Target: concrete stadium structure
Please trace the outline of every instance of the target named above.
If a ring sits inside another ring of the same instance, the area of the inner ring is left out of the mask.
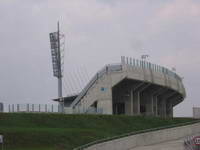
[[[164,117],[173,117],[173,107],[183,101],[186,95],[184,86],[182,82],[182,78],[175,73],[164,67],[148,62],[125,57],[123,56],[121,59],[121,63],[117,64],[111,64],[107,65],[95,75],[81,92],[77,95],[70,96],[64,98],[65,112],[68,113],[89,113],[93,109],[100,112],[104,114],[114,114],[137,115],[157,116]]]

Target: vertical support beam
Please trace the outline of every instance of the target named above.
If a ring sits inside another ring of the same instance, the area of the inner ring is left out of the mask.
[[[154,100],[153,95],[150,95],[151,99],[150,100],[150,106],[151,110],[150,111],[150,115],[153,116],[154,114]]]
[[[145,108],[145,112],[144,115],[151,116],[154,114],[153,111],[153,95],[149,93],[145,92],[147,93],[144,92],[142,95],[142,100],[140,100],[144,103],[142,104]]]
[[[161,99],[161,117],[166,117],[166,99]]]
[[[52,114],[54,112],[53,105],[52,103]]]
[[[57,30],[58,45],[58,63],[57,61],[58,65],[58,98],[60,99],[59,104],[61,106],[61,110],[59,111],[64,112],[64,104],[63,104],[64,102],[62,98],[62,76],[61,63],[61,59],[60,44],[60,36],[59,21],[57,24],[58,32]]]
[[[123,94],[117,97],[122,97],[123,100],[122,101],[124,102],[125,106],[125,114],[128,115],[133,115],[133,96],[132,89],[128,90],[128,94],[127,92],[128,95],[124,96],[124,94]]]
[[[166,88],[167,89],[163,88],[159,88],[161,89],[157,89],[159,90],[157,91],[153,94],[156,98],[157,113],[156,111],[157,116],[166,117],[166,98],[163,96],[164,94],[165,93],[169,90]]]
[[[129,59],[130,58],[126,57],[126,64],[129,65]]]
[[[21,111],[19,110],[20,108],[18,103],[17,106],[17,112]]]
[[[39,112],[41,112],[41,105],[39,103]]]
[[[172,101],[170,100],[167,101],[166,110],[167,108],[166,112],[167,112],[166,116],[169,117],[173,117],[173,108]]]
[[[61,98],[62,96],[62,78],[58,78],[58,97]]]
[[[133,106],[134,108],[133,103],[133,99],[134,101],[133,94],[133,89],[131,89],[130,92],[130,115],[133,115],[133,108],[134,110]]]
[[[115,109],[115,113],[118,114],[118,107],[116,105]]]
[[[173,108],[172,101],[170,107],[171,108],[170,113],[170,117],[174,118],[173,117],[173,111],[174,113]]]
[[[137,91],[133,91],[133,114],[136,115],[140,115],[140,92]]]
[[[126,64],[125,57],[126,56],[121,56],[121,61],[122,65],[125,65]]]
[[[157,116],[158,114],[157,106],[158,108],[157,96],[153,96],[153,107],[154,115]]]
[[[34,112],[34,104],[32,104],[32,112]]]
[[[58,65],[58,97],[61,98],[62,96],[62,80],[61,65],[61,61],[60,46],[60,34],[59,25],[59,21],[57,24],[57,29],[58,27],[57,31],[58,29],[57,33],[58,43],[58,63],[57,61]]]
[[[171,100],[169,103],[169,117],[173,117],[173,108]]]
[[[137,114],[140,115],[140,92],[137,92],[137,103],[138,101],[137,107],[138,109]]]
[[[129,58],[129,62],[132,67],[132,58]]]
[[[29,104],[27,104],[27,112],[29,112]]]
[[[10,113],[11,112],[11,108],[9,103],[8,108]]]
[[[45,112],[47,112],[47,104],[45,104]]]
[[[14,104],[12,104],[12,112],[14,112]]]

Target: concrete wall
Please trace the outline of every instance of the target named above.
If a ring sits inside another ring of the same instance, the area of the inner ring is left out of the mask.
[[[150,82],[155,84],[159,85],[173,89],[182,94],[185,96],[185,90],[182,82],[179,80],[166,74],[159,72],[151,72],[151,70],[150,69],[146,69],[138,67],[133,67],[128,65],[124,65],[123,68],[123,73],[124,73],[128,74],[124,76],[126,76],[130,79],[132,79],[144,81]]]
[[[200,119],[200,107],[193,107],[193,117],[199,119]]]
[[[103,114],[112,114],[112,94],[111,79],[111,75],[110,74],[106,74],[104,75],[96,81],[96,83],[90,88],[85,96],[84,96],[76,107],[80,107],[76,109],[83,109],[87,110],[94,102],[97,102],[97,107],[99,108],[103,108]],[[103,88],[104,90],[101,89]]]
[[[195,123],[197,124],[188,125],[186,126],[173,128],[161,130],[150,132],[134,135],[118,139],[102,143],[91,146],[85,149],[86,150],[127,150],[135,147],[160,143],[165,141],[174,140],[187,136],[195,134],[200,133],[200,123]]]

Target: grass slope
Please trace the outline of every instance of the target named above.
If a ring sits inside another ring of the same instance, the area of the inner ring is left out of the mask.
[[[53,114],[38,114],[16,113],[0,113],[0,134],[4,134],[5,146],[4,150],[67,150],[73,149],[73,148],[87,143],[95,140],[131,132],[145,129],[158,127],[180,123],[191,121],[193,119],[185,118],[163,119],[160,118],[150,117],[114,116],[108,115],[75,115]]]

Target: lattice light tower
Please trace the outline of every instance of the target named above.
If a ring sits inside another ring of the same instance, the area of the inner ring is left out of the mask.
[[[64,55],[64,47],[62,50],[61,45],[65,45],[62,43],[61,42],[61,38],[65,37],[64,36],[64,34],[60,34],[59,23],[58,21],[57,26],[57,32],[53,32],[49,34],[50,38],[51,52],[52,58],[53,70],[53,74],[58,80],[58,94],[59,104],[61,109],[60,112],[63,112],[64,110],[64,103],[62,95],[62,79],[63,75]]]

